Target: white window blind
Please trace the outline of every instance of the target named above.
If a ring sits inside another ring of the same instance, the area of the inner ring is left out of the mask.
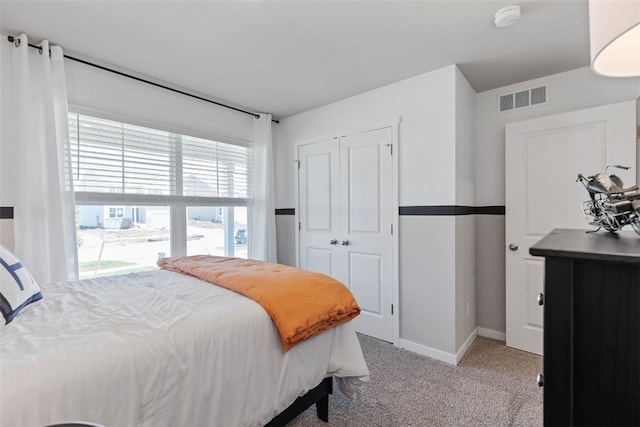
[[[100,202],[104,200],[132,200],[163,203],[177,202],[210,204],[222,201],[228,205],[245,204],[250,197],[250,179],[251,151],[249,147],[198,138],[74,113],[69,114],[69,123],[75,191],[77,200]]]

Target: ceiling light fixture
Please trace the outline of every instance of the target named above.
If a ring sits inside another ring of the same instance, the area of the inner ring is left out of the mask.
[[[592,68],[596,73],[609,76],[621,77],[640,76],[640,0],[589,0],[589,19],[591,60]]]
[[[516,5],[512,5],[503,8],[497,11],[495,15],[495,20],[494,20],[496,27],[500,28],[508,26],[513,24],[517,22],[521,15],[521,10],[520,6]]]

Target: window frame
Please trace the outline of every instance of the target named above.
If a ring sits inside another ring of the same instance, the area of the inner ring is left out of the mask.
[[[247,218],[251,218],[252,194],[252,183],[248,185],[248,198],[188,196],[183,195],[182,181],[181,166],[181,158],[178,162],[174,160],[175,171],[171,177],[175,182],[177,195],[134,194],[78,191],[74,191],[75,205],[134,206],[170,206],[170,256],[185,256],[187,252],[187,208],[198,206],[224,208],[224,217],[233,219],[231,207],[247,207]],[[156,122],[84,107],[69,103],[68,110],[69,114],[83,115],[171,133],[175,138],[185,136],[204,139],[216,142],[245,147],[249,149],[249,157],[248,161],[249,175],[253,180],[253,146],[252,142],[216,135],[208,134],[191,129],[187,129]],[[224,225],[225,256],[234,256],[234,224],[225,220]],[[249,227],[247,223],[247,230],[248,252],[251,243]]]

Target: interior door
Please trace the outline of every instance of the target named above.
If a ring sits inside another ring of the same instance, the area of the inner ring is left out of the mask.
[[[299,163],[299,220],[300,224],[299,243],[299,258],[300,268],[325,274],[335,278],[346,283],[346,273],[344,269],[344,263],[340,263],[337,259],[338,239],[343,227],[339,222],[341,218],[339,208],[339,139],[335,138],[299,147],[298,157]]]
[[[393,342],[392,292],[393,280],[393,257],[392,224],[393,209],[392,194],[393,190],[392,135],[391,127],[330,139],[307,145],[299,145],[299,257],[300,267],[332,276],[349,287],[362,309],[362,313],[353,321],[357,331],[388,341]]]
[[[391,313],[392,295],[392,186],[391,127],[344,137],[340,139],[341,216],[344,227],[340,240],[343,254],[341,258],[347,275],[346,281],[362,310],[361,314],[353,321],[357,331],[388,341],[393,341],[393,326]]]
[[[554,228],[588,229],[580,204],[589,197],[581,184],[575,182],[578,173],[589,175],[603,171],[608,164],[620,164],[632,167],[629,171],[615,171],[628,186],[635,184],[636,162],[635,121],[635,101],[621,103],[514,123],[506,125],[505,167],[506,199],[506,345],[542,355],[543,308],[538,304],[538,295],[543,293],[544,259],[529,255],[529,247]]]

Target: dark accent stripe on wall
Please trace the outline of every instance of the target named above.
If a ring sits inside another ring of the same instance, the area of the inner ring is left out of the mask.
[[[12,207],[0,207],[0,219],[13,219],[14,215],[14,208]]]
[[[433,205],[431,206],[403,206],[399,207],[399,215],[404,216],[446,216],[469,215],[477,214],[490,215],[505,215],[505,206],[483,206],[479,207],[452,205]]]
[[[430,206],[403,206],[399,207],[399,215],[406,216],[446,216],[469,215],[505,215],[505,206],[481,206],[475,207],[471,206],[449,205],[432,205]],[[295,215],[295,208],[283,208],[274,210],[276,215]]]
[[[279,209],[275,209],[275,214],[278,215],[295,215],[295,208],[283,208]]]
[[[475,207],[476,211],[475,213],[477,214],[492,215],[505,215],[505,206],[478,206],[480,207]]]

